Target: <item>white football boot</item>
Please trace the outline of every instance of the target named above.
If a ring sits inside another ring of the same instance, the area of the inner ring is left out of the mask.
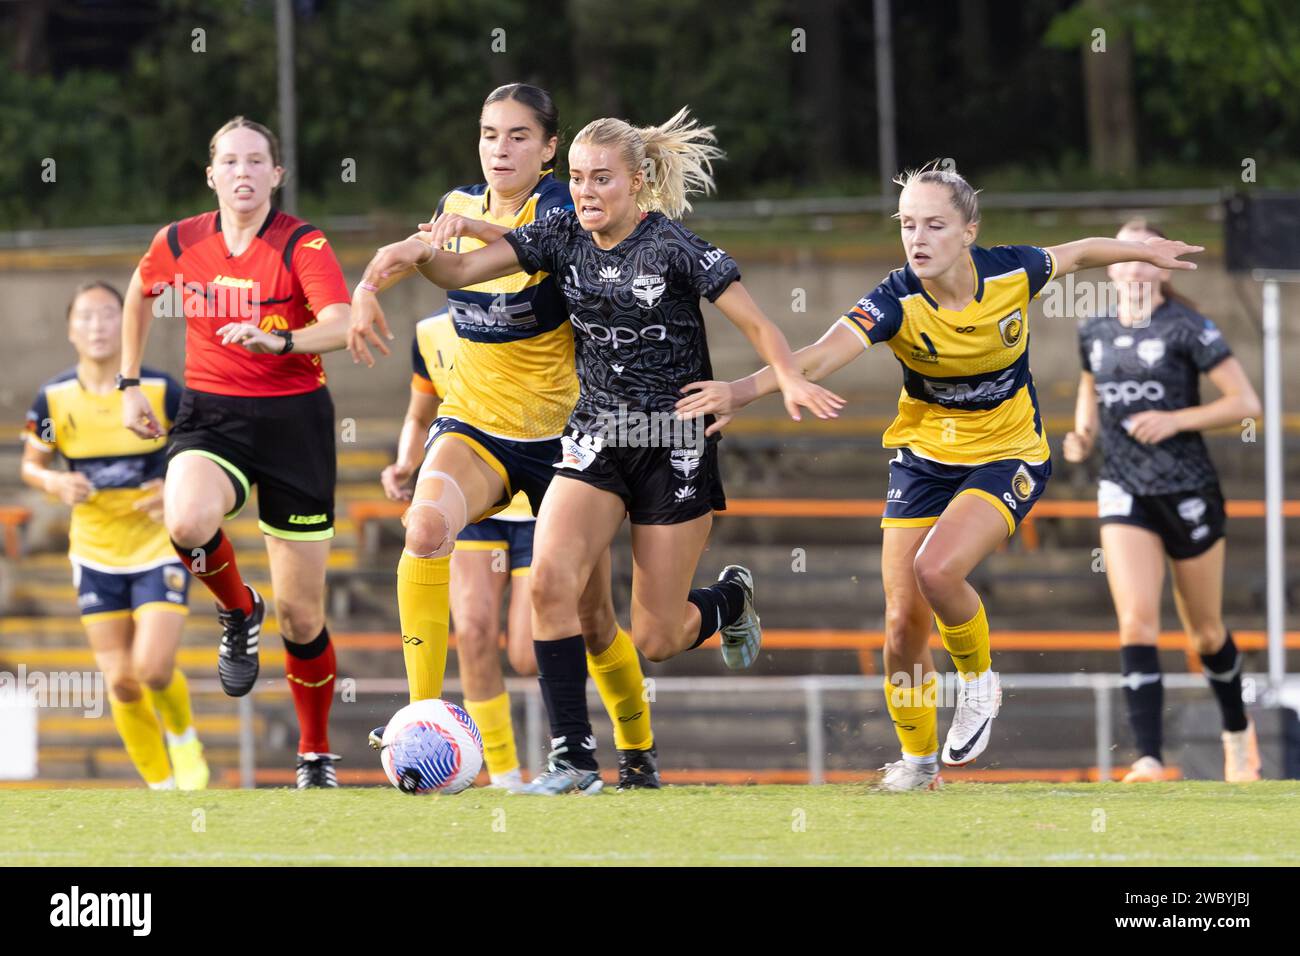
[[[901,792],[917,790],[926,790],[931,791],[940,789],[943,784],[937,760],[927,765],[909,761],[904,758],[888,764],[881,768],[885,773],[874,789],[892,792]]]
[[[997,673],[990,669],[974,680],[962,681],[952,722],[942,752],[943,763],[950,766],[962,766],[973,762],[986,748],[990,739],[992,721],[998,714],[1002,699],[1002,693]]]

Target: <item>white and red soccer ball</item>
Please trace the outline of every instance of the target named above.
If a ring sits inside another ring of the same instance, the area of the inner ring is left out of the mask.
[[[381,763],[390,782],[403,793],[414,795],[435,793],[455,794],[471,786],[483,766],[483,746],[480,732],[468,714],[461,707],[440,699],[428,699],[409,704],[395,714],[386,727],[382,738]]]

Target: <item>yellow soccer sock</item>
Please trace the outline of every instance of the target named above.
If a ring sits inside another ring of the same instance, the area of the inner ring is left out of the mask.
[[[143,697],[135,701],[122,701],[111,695],[109,701],[113,719],[128,755],[145,782],[151,785],[162,783],[173,776],[158,718],[148,700]]]
[[[183,734],[191,728],[193,721],[190,696],[187,679],[179,669],[174,669],[170,684],[162,690],[145,689],[145,695],[150,704],[161,716],[164,727],[169,734],[175,737]]]
[[[637,652],[629,634],[619,626],[616,635],[610,646],[597,655],[587,654],[588,671],[595,683],[612,724],[616,747],[621,750],[646,750],[653,745],[649,696],[645,691],[643,674]]]
[[[909,756],[922,757],[936,754],[938,750],[936,692],[936,675],[932,674],[920,687],[897,688],[886,679],[885,686],[886,703],[904,754]]]
[[[489,699],[476,701],[464,700],[464,707],[478,727],[483,741],[485,763],[492,778],[519,768],[519,764],[512,724],[509,694],[504,691],[497,696]]]
[[[449,591],[450,557],[434,558],[417,558],[403,551],[398,567],[398,604],[405,666],[411,702],[441,697],[445,672],[449,634]]]
[[[972,680],[991,668],[990,632],[984,606],[981,602],[975,616],[962,625],[948,626],[936,617],[943,644],[950,655],[956,668],[964,680]]]

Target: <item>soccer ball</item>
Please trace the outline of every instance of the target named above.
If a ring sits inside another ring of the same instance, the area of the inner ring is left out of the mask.
[[[462,708],[441,699],[427,699],[406,705],[391,718],[382,737],[381,762],[389,781],[404,794],[417,795],[433,793],[454,794],[468,788],[476,778],[483,764],[483,746],[480,732],[470,717]]]

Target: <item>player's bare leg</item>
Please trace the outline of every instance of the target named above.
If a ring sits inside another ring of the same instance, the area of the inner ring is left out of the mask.
[[[919,549],[914,565],[918,588],[935,613],[943,640],[962,679],[953,717],[942,753],[943,762],[957,767],[974,761],[986,748],[991,736],[992,721],[998,714],[1002,696],[998,676],[992,668],[987,620],[979,595],[967,580],[968,575],[1008,537],[1007,519],[1000,510],[980,495],[960,493],[949,503]]]
[[[885,598],[885,637],[882,655],[886,679],[885,686],[886,704],[902,746],[901,759],[885,765],[879,788],[892,791],[933,790],[943,785],[939,774],[935,669],[930,646],[934,612],[919,590],[914,570],[915,558],[930,528],[886,527],[882,535],[882,582]]]
[[[1203,670],[1218,701],[1224,722],[1222,736],[1225,758],[1225,781],[1230,782],[1252,782],[1260,779],[1261,765],[1255,726],[1246,713],[1242,697],[1241,674],[1243,659],[1222,619],[1222,593],[1226,543],[1222,538],[1203,553],[1193,558],[1171,561],[1176,607],[1188,639],[1201,659]]]
[[[518,676],[534,676],[538,670],[532,640],[532,577],[530,568],[521,573],[511,575],[510,596],[507,614],[507,655],[512,669]]]
[[[1144,528],[1117,523],[1106,523],[1100,530],[1108,584],[1118,620],[1122,669],[1125,682],[1124,694],[1130,725],[1139,755],[1123,780],[1127,783],[1157,782],[1164,779],[1164,767],[1161,759],[1163,688],[1156,644],[1160,626],[1160,598],[1165,578],[1165,557],[1162,543],[1155,533]]]
[[[545,772],[518,792],[546,796],[569,792],[596,794],[603,788],[595,760],[595,743],[586,702],[587,662],[580,607],[593,601],[602,601],[609,588],[608,577],[595,576],[626,513],[620,497],[576,480],[557,478],[549,487],[538,516],[532,569],[533,633],[541,688],[550,719],[553,749]]]
[[[131,645],[134,635],[134,623],[129,613],[85,622],[85,630],[97,664],[104,676],[114,723],[129,757],[150,789],[175,789],[175,784],[165,746],[162,729],[132,665]]]
[[[501,476],[465,441],[453,433],[443,433],[429,449],[416,481],[415,490],[403,521],[405,529],[404,549],[397,570],[397,594],[403,641],[403,654],[411,701],[441,697],[450,627],[450,560],[458,533],[469,523],[476,521],[505,498],[507,488]]]
[[[509,574],[508,560],[503,550],[468,550],[459,546],[451,555],[451,614],[456,633],[458,666],[466,710],[478,726],[483,738],[485,761],[493,786],[508,789],[522,784],[509,706],[502,670],[499,644],[501,607]]]
[[[243,482],[243,495],[247,498],[247,482],[210,458],[196,452],[182,452],[169,462],[164,490],[164,522],[179,557],[194,576],[215,596],[223,632],[218,659],[218,672],[224,690],[231,696],[242,696],[250,691],[259,673],[260,632],[265,611],[261,596],[241,578],[232,545],[222,530],[223,517],[234,510],[238,501],[234,483]]]
[[[205,790],[211,773],[203,754],[203,748],[194,726],[188,682],[176,665],[176,657],[186,617],[180,605],[144,605],[135,612],[135,633],[131,649],[133,671],[144,688],[146,697],[161,716],[168,754],[178,790]]]
[[[690,521],[671,525],[633,525],[631,530],[633,563],[631,622],[633,638],[638,648],[652,662],[663,662],[695,645],[701,629],[701,610],[688,600],[693,578],[712,526],[712,512]]]

